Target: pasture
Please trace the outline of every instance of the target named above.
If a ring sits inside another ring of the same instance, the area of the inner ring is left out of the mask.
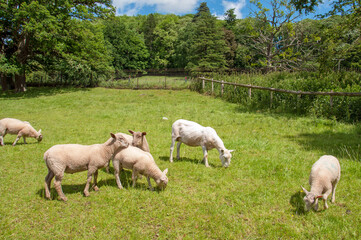
[[[90,89],[70,88],[34,88],[22,94],[0,94],[0,118],[11,117],[29,121],[37,130],[41,127],[44,138],[39,145],[35,139],[27,139],[28,144],[24,146],[22,138],[13,148],[14,135],[7,135],[4,140],[6,145],[0,148],[0,238],[5,239],[276,239],[361,239],[361,156],[360,141],[361,129],[359,125],[345,124],[334,121],[283,114],[274,114],[245,110],[242,106],[186,90],[179,91],[161,90],[124,90],[97,88]],[[44,199],[44,181],[47,171],[42,155],[47,149],[56,144],[72,143],[87,144],[103,143],[110,137],[109,132],[127,132],[128,129],[146,131],[151,153],[161,170],[168,168],[169,183],[165,191],[148,191],[145,177],[138,181],[135,188],[131,188],[131,171],[125,170],[120,175],[124,190],[117,189],[112,166],[110,175],[103,169],[98,172],[99,192],[90,191],[90,197],[84,197],[82,193],[86,182],[86,172],[65,175],[62,184],[69,202],[58,201],[52,182],[52,200]],[[210,168],[206,168],[202,162],[202,149],[181,145],[181,160],[174,159],[173,164],[169,163],[169,149],[171,142],[171,126],[174,121],[181,118],[191,120],[214,128],[228,149],[235,149],[230,167],[226,169],[222,167],[216,149],[208,151]],[[341,178],[336,191],[336,204],[329,204],[329,210],[303,213],[301,185],[309,189],[308,178],[312,164],[323,154],[332,154],[341,161]]]

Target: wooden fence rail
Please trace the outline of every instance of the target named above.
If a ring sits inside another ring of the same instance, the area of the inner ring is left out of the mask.
[[[284,93],[293,94],[298,96],[298,99],[300,99],[301,95],[317,95],[330,96],[330,103],[331,109],[333,106],[333,96],[342,96],[357,97],[361,97],[361,92],[335,92],[331,90],[330,92],[315,92],[303,91],[299,91],[280,89],[269,87],[264,87],[247,84],[234,83],[210,79],[209,79],[202,77],[198,77],[198,79],[202,80],[202,87],[204,90],[205,86],[205,82],[211,82],[212,84],[212,94],[214,91],[214,83],[220,83],[221,85],[221,94],[223,97],[224,91],[224,85],[230,85],[234,86],[234,90],[237,87],[248,88],[248,94],[251,99],[252,95],[252,89],[256,89],[261,90],[270,91],[270,106],[272,109],[273,101],[273,92],[277,92]]]
[[[249,88],[249,92],[251,92],[250,88],[251,89],[256,89],[269,91],[273,92],[277,92],[293,94],[298,95],[319,95],[340,96],[344,96],[359,97],[361,96],[361,92],[332,92],[334,91],[328,92],[318,92],[298,91],[290,90],[280,89],[269,87],[263,87],[254,85],[226,82],[222,80],[220,82],[219,80],[207,79],[203,77],[199,77],[199,79],[203,81],[202,85],[204,89],[205,84],[204,82],[206,81],[214,83],[219,83],[222,85],[231,85],[245,88]]]

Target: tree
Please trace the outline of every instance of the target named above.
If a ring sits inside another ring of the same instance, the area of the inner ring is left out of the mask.
[[[234,7],[233,9],[231,9],[227,10],[225,14],[224,13],[225,17],[225,28],[229,30],[233,30],[235,26],[236,22],[236,14],[234,13],[235,9]]]
[[[221,26],[217,25],[216,21],[216,17],[212,16],[208,7],[206,3],[202,2],[199,7],[190,24],[188,24],[188,40],[187,40],[189,48],[187,59],[188,62],[186,68],[193,70],[201,69],[199,70],[226,69],[226,62],[225,55],[228,49],[224,40],[223,35],[223,31],[221,30]]]
[[[56,55],[62,55],[61,52],[64,46],[71,42],[71,36],[67,35],[69,28],[71,28],[74,20],[79,19],[85,21],[94,19],[108,14],[113,12],[113,8],[110,0],[88,1],[77,1],[65,0],[59,1],[55,0],[45,1],[30,1],[0,0],[0,24],[1,28],[0,39],[1,47],[0,52],[0,56],[6,59],[6,64],[13,66],[9,69],[14,69],[15,81],[15,86],[17,91],[25,91],[26,76],[25,74],[27,70],[31,70],[30,62],[33,60],[35,55],[47,54]],[[2,77],[10,72],[5,69],[1,74]]]
[[[296,13],[294,7],[286,0],[272,0],[270,3],[270,9],[262,5],[259,0],[252,0],[252,3],[257,6],[258,10],[253,12],[256,21],[254,22],[252,27],[253,29],[251,38],[253,42],[252,46],[264,59],[260,62],[261,66],[266,66],[267,70],[288,69],[296,68],[300,65],[303,54],[300,50],[306,48],[302,48],[302,44],[317,41],[317,37],[310,38],[306,31],[303,31],[298,25],[293,23],[300,15]],[[308,41],[304,42],[306,38]]]
[[[118,76],[123,78],[124,74],[123,70],[127,69],[140,70],[140,71],[146,69],[148,65],[149,53],[146,47],[143,37],[131,26],[127,16],[122,16],[120,17],[115,17],[104,21],[105,28],[104,33],[106,40],[110,43],[109,47],[113,58],[113,65],[115,69]]]

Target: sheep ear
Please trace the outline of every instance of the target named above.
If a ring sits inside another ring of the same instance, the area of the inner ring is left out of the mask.
[[[302,190],[307,194],[308,194],[308,191],[302,186],[301,185]]]
[[[165,176],[168,172],[168,168],[166,168],[163,172],[163,173]]]
[[[234,152],[236,150],[229,150],[230,153]]]
[[[41,129],[37,132],[40,134],[42,130]]]
[[[221,153],[224,154],[224,150],[222,148]]]
[[[146,135],[146,132],[142,132],[142,135]]]
[[[110,132],[111,137],[115,139],[116,139],[116,138],[115,134],[111,133]]]
[[[127,131],[133,135],[134,133],[134,131],[130,130]]]

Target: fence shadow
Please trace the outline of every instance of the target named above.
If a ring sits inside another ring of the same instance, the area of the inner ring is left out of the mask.
[[[22,92],[18,93],[12,91],[8,91],[4,92],[0,91],[0,99],[15,99],[28,98],[26,99],[33,98],[37,98],[43,96],[50,96],[60,94],[70,93],[75,92],[84,91],[89,91],[89,89],[87,88],[66,87],[30,87],[26,92]]]

